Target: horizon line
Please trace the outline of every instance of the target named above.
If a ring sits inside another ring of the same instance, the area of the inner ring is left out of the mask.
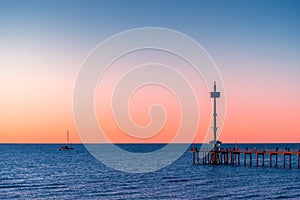
[[[116,145],[121,144],[166,144],[164,145],[171,144],[191,144],[189,145],[198,144],[210,144],[208,143],[202,143],[198,142],[194,143],[188,143],[184,142],[178,143],[165,143],[161,142],[145,143],[137,143],[127,142],[119,143],[121,142],[113,143],[105,143],[101,142],[97,143],[90,143],[74,142],[76,143],[71,143],[71,145],[75,145],[82,144],[82,145],[89,144],[112,144]],[[225,142],[221,144],[299,144],[299,142],[295,141],[297,142]],[[47,143],[43,142],[39,143],[40,142],[6,142],[0,142],[0,145],[13,144],[29,144],[27,145],[34,144],[51,144],[56,145],[54,144],[61,145],[65,145],[66,143],[55,142],[51,142]]]

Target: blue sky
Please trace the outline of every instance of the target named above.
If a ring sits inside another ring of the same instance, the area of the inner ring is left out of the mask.
[[[171,28],[189,35],[205,47],[214,59],[221,69],[227,69],[234,73],[237,68],[249,69],[249,63],[252,67],[269,69],[276,68],[281,73],[279,68],[288,68],[295,72],[299,72],[300,32],[300,1],[222,1],[164,1],[1,1],[0,24],[1,24],[0,39],[9,45],[13,43],[23,46],[31,46],[44,54],[49,54],[59,58],[62,54],[68,59],[77,58],[76,63],[80,62],[93,47],[106,38],[121,31],[137,27],[152,26]]]
[[[156,26],[174,29],[189,35],[198,41],[212,53],[217,55],[231,52],[236,53],[247,50],[245,53],[255,56],[255,52],[272,53],[297,54],[300,44],[298,36],[300,32],[299,11],[300,1],[221,1],[157,1],[152,1],[1,1],[0,15],[1,33],[2,38],[9,37],[16,37],[25,39],[32,38],[37,40],[61,43],[67,46],[80,45],[89,49],[102,40],[111,35],[127,29],[146,26]],[[282,52],[275,51],[280,48]]]

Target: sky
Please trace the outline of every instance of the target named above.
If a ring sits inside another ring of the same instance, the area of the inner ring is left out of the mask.
[[[110,36],[129,29],[141,27],[162,27],[176,30],[190,36],[205,48],[220,70],[226,91],[226,119],[220,138],[223,142],[297,142],[300,138],[300,95],[298,91],[300,70],[300,2],[295,0],[277,1],[260,0],[242,1],[234,0],[190,1],[148,0],[100,1],[46,1],[9,1],[1,0],[0,8],[0,143],[65,143],[65,133],[68,128],[73,142],[81,142],[73,117],[72,103],[74,85],[82,62],[94,47]],[[146,99],[137,92],[133,99],[141,103],[135,109],[135,103],[129,104],[135,121],[145,126],[149,120],[145,107],[150,106],[157,101],[163,101],[170,113],[172,126],[167,125],[161,137],[151,138],[148,142],[169,142],[178,124],[178,105],[173,97],[158,88],[149,87],[144,90],[149,94]],[[106,124],[107,135],[116,142],[141,142],[141,140],[131,139],[118,131],[115,126]],[[204,132],[209,126],[210,113],[207,106],[199,105],[203,112],[205,126],[200,127],[195,140],[200,141]],[[96,105],[98,113],[104,108]]]

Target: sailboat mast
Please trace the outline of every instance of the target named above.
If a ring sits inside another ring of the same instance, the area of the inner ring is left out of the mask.
[[[69,131],[67,129],[67,146],[69,143]]]

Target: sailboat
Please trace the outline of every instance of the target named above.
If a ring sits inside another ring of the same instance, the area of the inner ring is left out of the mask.
[[[66,145],[59,148],[59,150],[73,150],[74,148],[69,145],[71,145],[69,139],[69,132],[67,129],[67,141]]]

